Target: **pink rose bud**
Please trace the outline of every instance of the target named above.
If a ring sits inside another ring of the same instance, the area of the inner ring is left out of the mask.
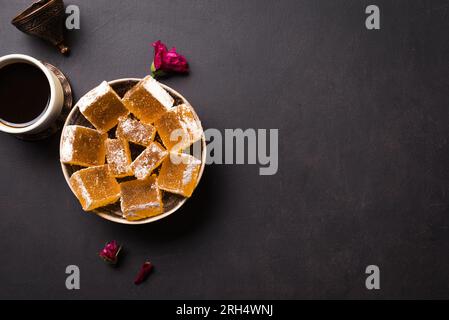
[[[175,72],[182,73],[186,73],[189,71],[189,67],[187,61],[184,56],[176,52],[176,48],[174,47],[168,51],[165,44],[164,44],[159,40],[151,44],[154,48],[154,58],[153,62],[151,66],[151,70],[154,76],[163,75],[166,73]]]
[[[111,264],[116,264],[118,260],[118,255],[121,249],[121,246],[114,240],[106,244],[105,247],[100,251],[99,256],[107,262]]]
[[[146,261],[142,266],[139,272],[134,281],[135,284],[138,285],[145,281],[148,276],[151,272],[153,268],[152,262]]]

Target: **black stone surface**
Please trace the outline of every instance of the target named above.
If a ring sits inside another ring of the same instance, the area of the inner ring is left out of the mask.
[[[141,299],[266,298],[449,298],[449,63],[449,1],[255,1],[120,1],[116,0],[66,1],[81,8],[81,29],[68,32],[68,43],[72,49],[71,57],[63,57],[53,47],[17,31],[9,20],[31,1],[0,1],[0,54],[24,53],[49,62],[61,69],[70,79],[76,99],[103,80],[148,75],[153,53],[150,43],[159,39],[179,49],[189,60],[192,72],[189,76],[168,78],[163,82],[182,93],[194,105],[206,128],[279,128],[279,172],[273,176],[259,176],[257,165],[208,165],[201,184],[182,210],[162,221],[144,226],[117,225],[83,212],[65,182],[59,164],[59,134],[41,142],[25,142],[4,134],[0,134],[0,298],[76,299],[85,298]],[[125,245],[120,267],[111,269],[96,256],[103,244],[114,238]],[[377,4],[381,10],[381,30],[369,31],[364,27],[366,5]],[[70,291],[65,288],[65,267],[71,263],[81,267],[81,289]],[[365,268],[372,263],[381,269],[381,290],[368,291],[365,287]],[[133,284],[134,276],[146,258],[155,264],[155,272],[141,287]]]

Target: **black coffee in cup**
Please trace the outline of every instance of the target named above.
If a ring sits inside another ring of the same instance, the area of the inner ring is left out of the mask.
[[[22,62],[18,62],[4,66],[0,68],[0,121],[10,126],[17,127],[28,126],[39,118],[45,111],[49,103],[51,95],[50,85],[44,72],[36,66]]]

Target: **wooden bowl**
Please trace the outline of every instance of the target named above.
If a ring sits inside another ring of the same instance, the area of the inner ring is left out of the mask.
[[[96,209],[92,211],[104,219],[118,223],[136,225],[150,223],[164,218],[170,215],[176,211],[186,202],[187,198],[180,195],[164,192],[163,193],[164,212],[159,215],[135,221],[129,221],[123,218],[119,202],[114,204]],[[125,78],[108,82],[115,91],[121,97],[141,79],[135,78]],[[83,116],[79,110],[77,103],[69,114],[64,124],[64,127],[70,125],[78,125],[93,128],[89,121]],[[204,170],[206,159],[206,145],[204,131],[200,140],[201,148],[201,162],[202,162],[197,181],[198,185]],[[73,190],[69,183],[70,176],[82,167],[61,163],[61,166],[65,179],[73,193]],[[163,88],[175,99],[175,105],[183,103],[189,105],[191,104],[179,93],[166,85],[162,84]],[[195,112],[198,123],[201,123]]]

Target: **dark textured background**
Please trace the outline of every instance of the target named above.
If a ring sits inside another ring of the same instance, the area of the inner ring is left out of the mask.
[[[83,212],[64,181],[58,159],[59,134],[38,143],[23,142],[4,134],[0,134],[0,298],[148,298],[449,298],[449,67],[449,1],[246,1],[154,1],[65,1],[81,7],[81,30],[68,32],[68,41],[74,50],[69,58],[62,57],[52,47],[17,31],[9,20],[30,1],[0,1],[0,54],[25,53],[50,62],[62,69],[70,79],[77,98],[103,80],[147,75],[152,59],[151,42],[160,39],[179,48],[191,64],[192,73],[186,77],[174,77],[163,81],[185,95],[195,107],[206,128],[280,128],[279,171],[276,176],[259,176],[257,165],[209,166],[195,194],[178,213],[162,221],[141,227],[118,225]],[[109,268],[96,255],[104,242],[115,238],[124,244],[126,252],[118,269]],[[373,2],[381,7],[381,31],[366,31],[364,8]],[[381,291],[365,290],[365,266],[376,263],[381,269]],[[81,291],[68,291],[65,287],[65,266],[75,264],[81,268]],[[156,265],[156,271],[144,285],[136,287],[132,281],[141,263],[148,258]]]

